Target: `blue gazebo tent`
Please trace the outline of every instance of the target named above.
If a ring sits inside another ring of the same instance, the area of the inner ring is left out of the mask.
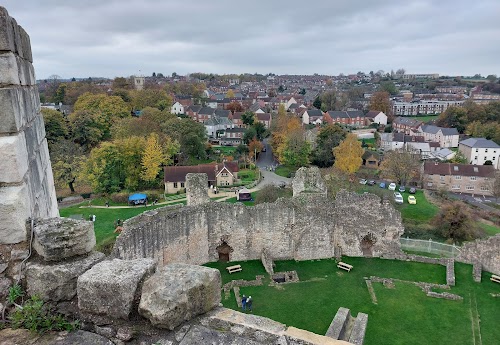
[[[147,195],[145,194],[140,193],[136,193],[131,195],[130,195],[128,199],[129,204],[137,205],[140,204],[146,204],[147,202]]]

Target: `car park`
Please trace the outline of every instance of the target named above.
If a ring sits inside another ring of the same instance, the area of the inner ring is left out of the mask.
[[[360,184],[365,185],[367,184],[367,180],[365,179],[360,179],[359,182]]]
[[[416,192],[416,188],[415,187],[411,187],[409,190],[410,195],[411,194],[415,194]]]
[[[388,189],[394,191],[396,188],[396,184],[394,183],[390,183]]]
[[[406,190],[404,185],[401,185],[399,188],[399,192],[404,193]]]
[[[416,200],[415,196],[411,195],[409,196],[408,197],[408,203],[411,204],[415,204],[417,203]]]

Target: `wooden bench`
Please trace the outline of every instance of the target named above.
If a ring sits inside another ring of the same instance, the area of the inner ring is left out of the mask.
[[[236,265],[227,267],[226,268],[230,274],[237,272],[242,271],[241,265]]]
[[[350,272],[350,271],[353,267],[353,266],[343,262],[339,262],[337,266],[337,267],[345,270],[349,272]]]
[[[500,276],[494,275],[492,275],[490,279],[491,281],[495,282],[500,283]]]

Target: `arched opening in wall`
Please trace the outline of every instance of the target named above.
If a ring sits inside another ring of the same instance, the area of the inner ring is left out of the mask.
[[[221,244],[220,245],[216,247],[217,253],[218,251],[219,261],[222,262],[226,262],[230,261],[230,254],[233,250],[233,248],[227,244],[227,242],[223,240]]]
[[[372,257],[373,255],[373,247],[376,241],[376,238],[370,233],[368,233],[361,241],[361,249],[364,257]]]

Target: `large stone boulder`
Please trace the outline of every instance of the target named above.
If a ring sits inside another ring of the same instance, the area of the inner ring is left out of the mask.
[[[148,319],[155,326],[172,330],[183,322],[191,319],[196,316],[207,312],[219,305],[221,298],[221,279],[219,270],[206,267],[184,264],[172,264],[164,267],[147,280],[145,281],[139,306],[139,313]]]
[[[156,265],[153,259],[146,259],[126,260],[114,259],[109,261],[104,261],[97,264],[78,278],[77,285],[78,305],[80,310],[94,314],[103,315],[113,318],[127,319],[140,295],[141,288],[143,281],[154,272]]]
[[[26,273],[27,291],[29,295],[37,295],[46,301],[53,301],[70,300],[77,294],[77,278],[94,265],[105,258],[105,254],[98,252],[94,252],[89,255],[84,257],[79,257],[59,263],[30,263],[27,267]]]
[[[38,254],[48,261],[58,261],[75,256],[86,254],[93,250],[96,243],[94,230],[92,222],[67,218],[49,218],[47,219],[36,219],[34,226],[34,239],[33,246]]]

